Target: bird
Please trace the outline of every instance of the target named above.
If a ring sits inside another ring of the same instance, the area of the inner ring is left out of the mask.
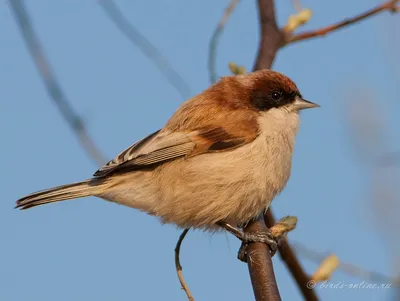
[[[306,109],[319,107],[319,105],[304,99],[296,85],[289,77],[276,71],[265,69],[245,74],[221,77],[219,81],[202,92],[183,103],[166,123],[164,127],[127,148],[95,172],[93,177],[83,181],[51,188],[27,195],[16,202],[16,208],[26,209],[50,203],[79,198],[93,196],[112,202],[134,208],[159,218],[162,223],[174,224],[181,228],[191,228],[215,231],[224,228],[244,241],[261,241],[272,244],[270,235],[251,236],[236,230],[268,209],[272,201],[284,188],[290,176],[295,140],[299,127],[299,111]]]

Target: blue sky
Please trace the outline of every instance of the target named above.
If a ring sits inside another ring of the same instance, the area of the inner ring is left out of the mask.
[[[36,190],[85,179],[98,168],[86,155],[47,94],[24,44],[6,1],[0,3],[0,125],[2,162],[0,216],[0,300],[20,300],[186,300],[175,274],[173,250],[180,231],[170,225],[161,226],[156,219],[134,210],[93,198],[89,198],[46,206],[23,212],[13,209],[15,199]],[[355,148],[355,137],[350,129],[347,112],[350,104],[356,104],[356,111],[362,112],[368,98],[376,102],[375,113],[383,118],[387,131],[388,149],[400,150],[399,121],[400,102],[398,98],[400,41],[396,29],[400,24],[399,17],[384,13],[367,21],[320,39],[292,45],[279,52],[274,68],[290,76],[297,84],[306,98],[321,105],[321,109],[304,112],[300,132],[297,139],[291,180],[285,190],[272,204],[277,216],[296,215],[299,219],[298,227],[289,237],[317,251],[332,251],[344,261],[392,276],[396,269],[396,248],[381,231],[385,223],[378,214],[379,209],[394,211],[383,202],[373,205],[371,194],[371,171]],[[119,32],[94,0],[25,1],[36,30],[66,95],[85,120],[90,134],[108,158],[162,126],[183,100],[148,59]],[[228,1],[138,1],[118,0],[118,4],[130,21],[159,48],[189,84],[193,95],[208,87],[207,56],[209,39]],[[240,242],[228,235],[191,232],[182,246],[182,261],[185,277],[196,300],[249,300],[253,298],[247,267],[235,258]],[[220,41],[217,62],[218,75],[229,75],[228,62],[233,61],[250,69],[257,49],[258,27],[255,1],[242,1],[233,14]],[[316,28],[358,13],[381,2],[376,0],[352,1],[322,1],[302,0],[303,6],[311,8],[314,15],[304,29]],[[348,289],[320,289],[317,293],[325,300],[390,300],[394,290]],[[301,300],[298,290],[278,256],[273,261],[281,294],[284,300]],[[289,13],[294,12],[291,1],[283,0],[277,7],[279,23],[283,25]],[[331,282],[360,283],[359,279],[336,273]],[[303,260],[306,270],[312,274],[317,264]],[[390,175],[392,188],[396,189],[396,181]],[[388,174],[398,176],[397,169]]]

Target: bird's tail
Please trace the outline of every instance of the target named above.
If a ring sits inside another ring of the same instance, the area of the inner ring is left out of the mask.
[[[64,185],[33,193],[24,197],[20,199],[16,202],[16,208],[19,208],[23,210],[40,205],[66,200],[84,197],[98,194],[102,189],[105,183],[104,181],[95,180],[91,179],[76,183]]]

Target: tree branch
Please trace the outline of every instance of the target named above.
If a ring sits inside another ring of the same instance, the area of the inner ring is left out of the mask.
[[[10,0],[9,3],[25,43],[45,85],[47,91],[51,98],[58,108],[62,116],[77,137],[80,144],[85,150],[91,159],[92,159],[99,165],[105,164],[106,160],[88,133],[83,120],[74,110],[72,106],[69,102],[59,84],[46,58],[39,40],[34,31],[31,21],[27,12],[26,11],[23,0]]]
[[[282,260],[295,280],[305,300],[310,301],[317,301],[318,298],[314,290],[307,287],[307,283],[311,280],[309,276],[305,273],[295,253],[288,242],[288,238],[283,238],[280,242],[278,246],[279,253]],[[275,223],[275,219],[270,208],[264,216],[264,220],[268,228],[272,227]]]
[[[180,93],[181,97],[185,100],[189,98],[191,94],[191,92],[188,84],[170,64],[168,61],[158,49],[141,33],[126,19],[118,8],[114,1],[110,0],[99,0],[99,2],[109,18],[113,21],[116,26],[131,42],[141,50],[143,54],[149,58],[153,62],[156,67],[172,86]]]
[[[241,0],[232,0],[226,8],[223,15],[220,20],[211,38],[209,46],[209,60],[208,58],[209,71],[210,79],[211,83],[215,83],[217,79],[217,75],[215,70],[216,52],[217,48],[217,44],[225,26],[229,18],[236,6],[239,2]]]
[[[255,297],[257,301],[262,300],[281,300],[278,289],[273,268],[271,256],[268,246],[262,243],[252,243],[247,246],[247,261],[251,280]],[[283,36],[276,23],[275,15],[274,0],[258,0],[258,4],[260,27],[260,39],[258,52],[253,69],[254,71],[262,69],[270,68],[274,60],[276,54],[283,40]],[[267,231],[266,224],[261,216],[256,221],[250,222],[243,230],[248,233],[262,231]]]
[[[258,0],[259,17],[260,27],[260,39],[258,51],[256,59],[253,67],[253,71],[263,69],[267,69],[271,68],[273,62],[277,52],[282,44],[284,38],[282,33],[279,29],[276,22],[275,15],[274,0]]]
[[[246,249],[249,272],[252,283],[254,294],[257,301],[266,300],[273,301],[277,301],[281,300],[276,281],[270,251],[266,244],[257,242],[248,244]],[[252,221],[245,227],[244,231],[248,233],[263,232],[269,231],[268,230],[263,220],[261,215],[256,221]]]
[[[310,31],[293,35],[291,32],[286,32],[284,41],[282,46],[289,44],[300,41],[313,38],[324,36],[329,33],[340,29],[347,26],[354,24],[363,20],[367,18],[375,15],[381,12],[391,10],[389,11],[395,12],[399,11],[400,7],[396,5],[400,0],[390,0],[380,5],[357,16],[343,20],[343,21],[312,31]]]
[[[267,68],[271,68],[277,52],[281,47],[284,37],[282,32],[277,26],[275,17],[274,0],[258,0],[261,37],[257,57],[253,69],[254,71]],[[248,260],[248,264],[253,285],[254,292],[257,300],[270,300],[273,296],[277,300],[275,292],[268,295],[269,289],[272,280],[276,282],[273,272],[271,257],[268,248],[265,244],[254,244],[248,245],[248,254],[252,254],[252,260]],[[303,291],[304,283],[305,279],[309,279],[301,267],[295,255],[289,248],[284,249],[280,247],[279,249],[281,256],[290,270],[293,276],[301,273],[305,278],[300,280],[295,278],[301,291],[306,300],[318,300],[313,290]],[[270,209],[265,216],[265,223],[263,219],[258,219],[257,222],[250,224],[244,229],[247,233],[259,229],[266,229],[266,225],[271,228],[275,222]],[[264,262],[264,265],[259,264],[255,265],[251,263],[254,259],[257,263]],[[270,277],[270,281],[265,281],[264,275]],[[262,280],[265,282],[263,286],[259,284]],[[261,256],[265,256],[263,260]],[[293,265],[297,262],[297,266]],[[289,252],[285,251],[289,249]]]

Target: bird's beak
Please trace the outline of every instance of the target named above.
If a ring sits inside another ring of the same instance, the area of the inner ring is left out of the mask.
[[[299,111],[305,109],[320,107],[318,104],[305,100],[298,96],[295,99],[294,103],[292,105],[294,109],[294,110]]]

